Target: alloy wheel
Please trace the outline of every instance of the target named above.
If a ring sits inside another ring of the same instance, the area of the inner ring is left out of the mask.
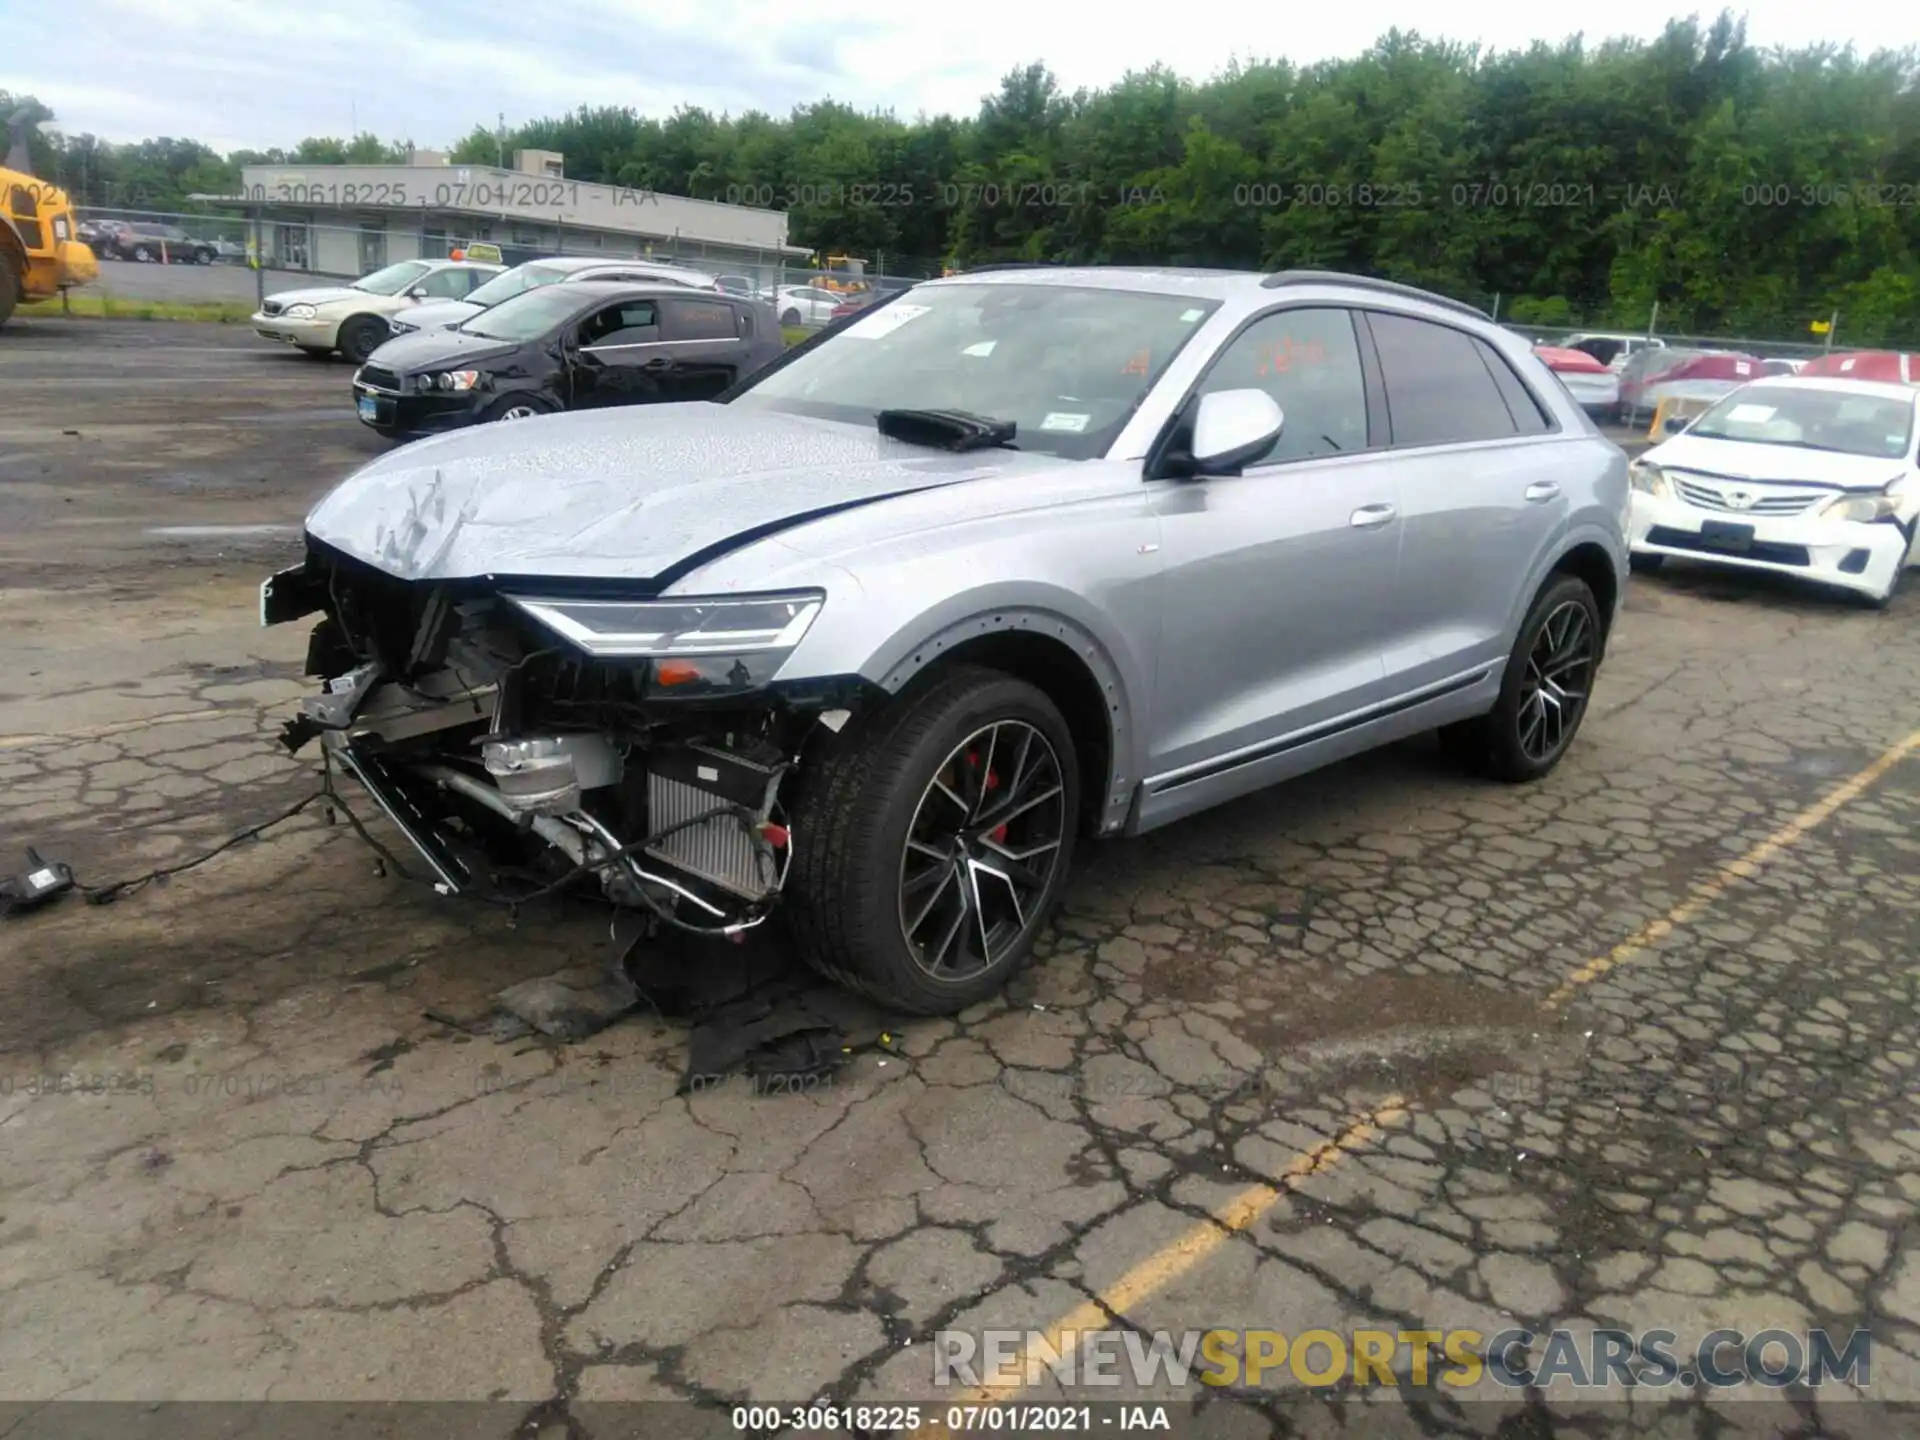
[[[1594,669],[1595,643],[1594,627],[1587,606],[1569,599],[1552,610],[1541,624],[1527,658],[1517,719],[1519,746],[1528,759],[1540,764],[1554,756],[1570,737],[1586,705]]]
[[[521,420],[533,417],[537,412],[533,407],[525,405],[515,405],[502,412],[501,420]]]
[[[1053,746],[1037,728],[1023,721],[1004,720],[979,729],[951,751],[924,790],[911,821],[900,870],[898,915],[913,963],[932,979],[959,981],[997,965],[1022,936],[1053,882],[1068,822],[1061,765]]]

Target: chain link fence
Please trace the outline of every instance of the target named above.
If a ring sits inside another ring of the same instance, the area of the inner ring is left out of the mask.
[[[101,294],[160,302],[233,304],[304,283],[349,281],[395,262],[412,259],[446,259],[479,245],[497,247],[500,263],[512,266],[543,258],[652,261],[743,281],[809,326],[823,322],[833,303],[855,293],[904,287],[941,274],[941,263],[893,255],[854,260],[758,250],[677,236],[662,238],[575,229],[559,224],[535,228],[521,222],[461,223],[447,216],[404,225],[352,226],[295,219],[89,207],[76,212],[82,236],[101,260]]]

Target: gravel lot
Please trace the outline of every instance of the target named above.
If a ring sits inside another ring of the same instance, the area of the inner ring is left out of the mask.
[[[939,1328],[1091,1326],[1105,1310],[1140,1328],[1588,1327],[1872,1330],[1871,1398],[1920,1400],[1920,899],[1920,590],[1878,615],[1810,591],[1678,566],[1634,584],[1582,739],[1548,783],[1513,790],[1463,779],[1422,743],[1354,762],[1136,842],[1092,848],[1045,954],[1005,999],[952,1021],[906,1023],[816,1093],[757,1097],[738,1084],[676,1099],[685,1031],[645,1012],[581,1044],[493,1043],[428,1017],[476,1014],[504,984],[611,954],[601,912],[470,910],[377,874],[368,850],[314,813],[105,909],[68,900],[0,928],[0,1400],[487,1400],[499,1434],[562,1403],[690,1397],[710,1402],[933,1397],[928,1343]],[[345,365],[316,365],[233,328],[22,319],[0,339],[0,842],[13,866],[30,843],[97,884],[185,856],[300,799],[314,777],[270,739],[302,683],[303,627],[258,628],[257,582],[293,556],[304,509],[378,445],[350,416]],[[1341,1416],[1272,1374],[1261,1390],[1214,1394],[1183,1434],[1332,1433]],[[1813,1399],[1746,1388],[1728,1398],[1639,1400],[1640,1434],[1698,1434],[1715,1414],[1761,1430],[1808,1419]],[[1401,1416],[1411,1433],[1543,1434],[1575,1400],[1553,1392],[1523,1429],[1512,1407],[1435,1395]],[[36,1076],[145,1077],[105,1093],[46,1093]],[[249,271],[140,269],[144,276],[246,286]],[[1857,1397],[1822,1394],[1829,1418]]]

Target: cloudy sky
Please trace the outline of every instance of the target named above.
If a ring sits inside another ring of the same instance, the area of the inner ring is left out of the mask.
[[[904,5],[857,0],[707,0],[670,6],[641,0],[565,0],[507,5],[387,0],[0,0],[0,88],[36,94],[57,111],[59,127],[122,141],[161,134],[198,138],[221,149],[292,144],[311,134],[346,135],[359,128],[433,147],[503,113],[510,124],[590,104],[620,104],[663,116],[682,104],[736,112],[753,107],[783,115],[795,104],[829,97],[910,117],[919,111],[969,113],[1010,67],[1043,59],[1069,88],[1101,85],[1158,60],[1202,78],[1236,56],[1311,61],[1354,54],[1392,26],[1507,48],[1571,33],[1655,35],[1675,9],[1659,0],[1564,6],[1521,0],[1376,0],[1354,5],[1207,0],[1097,8],[1086,0],[924,0]],[[1916,30],[1910,4],[1828,10],[1798,0],[1754,0],[1746,12],[1755,44],[1797,46],[1828,40],[1868,48],[1909,44]]]

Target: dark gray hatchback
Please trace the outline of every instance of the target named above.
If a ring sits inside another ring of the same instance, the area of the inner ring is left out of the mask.
[[[483,311],[456,328],[400,336],[377,349],[354,377],[355,410],[362,422],[384,435],[399,438],[564,410],[711,399],[779,357],[786,349],[774,310],[762,301],[666,284],[580,282],[532,289]]]

